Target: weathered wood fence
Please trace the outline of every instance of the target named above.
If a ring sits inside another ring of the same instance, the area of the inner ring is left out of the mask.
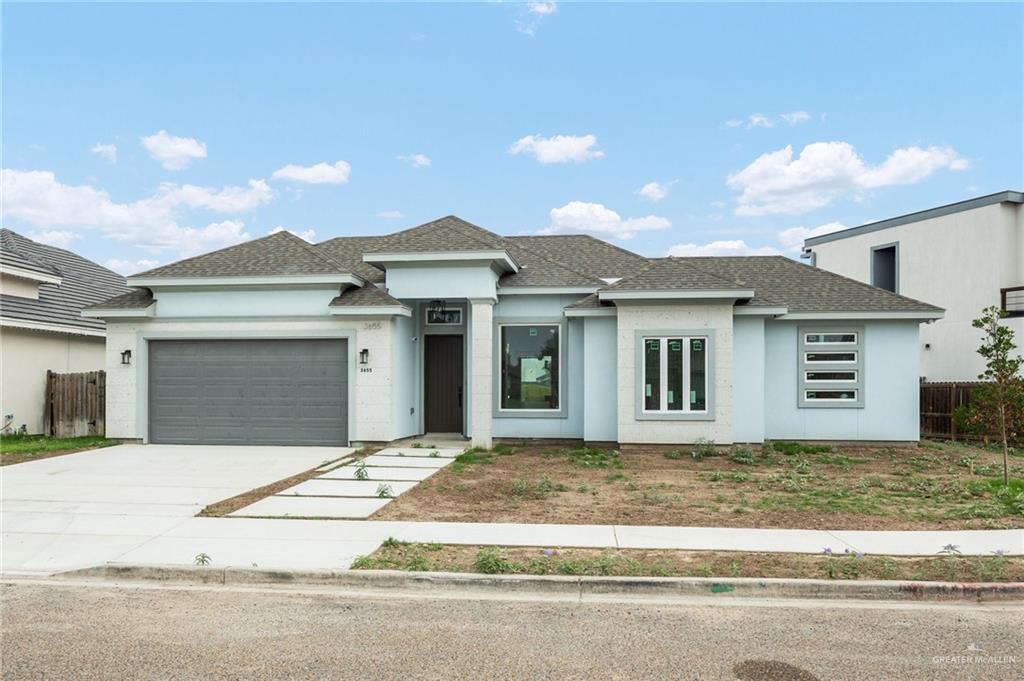
[[[44,433],[54,437],[75,437],[105,434],[105,371],[60,374],[47,371],[44,407]]]
[[[920,388],[920,437],[950,439],[964,438],[964,434],[958,432],[952,415],[957,407],[970,404],[971,394],[982,383],[978,382],[939,382],[935,383],[921,383]]]

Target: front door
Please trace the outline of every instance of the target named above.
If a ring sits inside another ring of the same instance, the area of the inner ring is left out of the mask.
[[[459,335],[439,335],[429,334],[424,336],[425,340],[424,375],[424,397],[425,431],[429,433],[463,433],[463,378],[464,374],[463,353],[463,337]]]

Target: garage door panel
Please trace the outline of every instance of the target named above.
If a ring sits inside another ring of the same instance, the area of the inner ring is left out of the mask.
[[[347,444],[347,343],[343,339],[318,340],[197,340],[151,341],[149,350],[150,440],[154,442],[202,442],[214,444]]]

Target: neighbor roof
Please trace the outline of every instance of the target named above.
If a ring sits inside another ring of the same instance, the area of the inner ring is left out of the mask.
[[[69,251],[39,243],[7,229],[0,229],[0,242],[4,262],[48,274],[60,276],[60,284],[39,283],[38,299],[0,294],[0,310],[4,318],[42,325],[54,325],[101,331],[106,327],[102,319],[82,318],[80,312],[84,307],[132,290],[126,286],[122,276],[98,264]]]
[[[804,241],[804,249],[817,245],[885,229],[936,218],[952,214],[1003,203],[1011,203],[1020,204],[1024,203],[1024,192],[1016,191],[1003,191],[992,194],[932,208],[862,225],[823,235],[809,238]]]

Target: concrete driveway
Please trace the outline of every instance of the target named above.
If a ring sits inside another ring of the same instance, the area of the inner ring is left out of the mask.
[[[121,445],[0,468],[0,511],[3,545],[0,554],[0,573],[46,573],[112,561],[185,523],[206,505],[298,473],[353,452],[350,448],[145,445]]]

